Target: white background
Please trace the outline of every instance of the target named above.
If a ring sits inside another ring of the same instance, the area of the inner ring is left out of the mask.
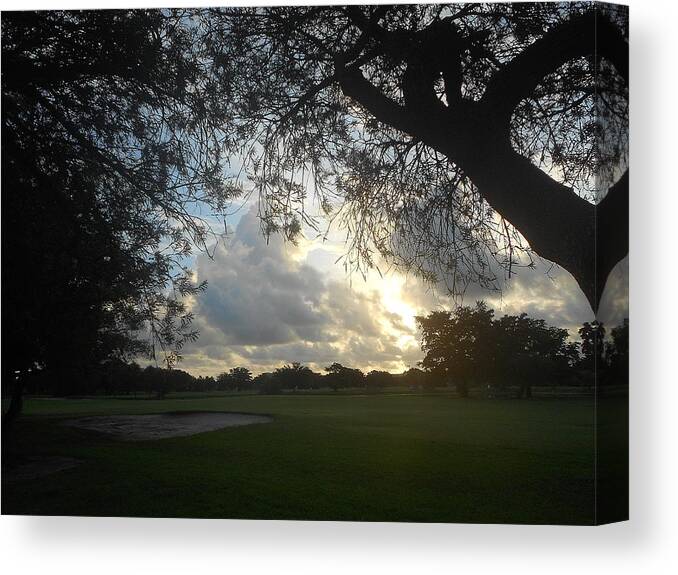
[[[631,522],[597,528],[510,526],[331,523],[261,521],[0,517],[0,563],[8,573],[181,573],[391,573],[543,573],[669,573],[678,569],[678,468],[676,463],[678,404],[676,294],[677,205],[678,124],[676,120],[678,60],[678,3],[670,0],[631,0],[631,159],[632,167],[631,232],[632,384],[631,413]],[[3,9],[108,7],[115,6],[166,6],[180,2],[36,2],[2,2]]]

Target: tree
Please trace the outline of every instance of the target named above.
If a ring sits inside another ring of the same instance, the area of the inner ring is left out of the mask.
[[[312,371],[308,366],[304,366],[296,361],[291,364],[285,365],[281,368],[277,368],[273,373],[273,379],[280,389],[312,389],[318,387],[318,383],[319,375]]]
[[[3,304],[17,312],[3,322],[4,375],[44,366],[62,373],[59,379],[87,381],[90,367],[72,357],[113,357],[109,334],[132,350],[134,334],[142,324],[170,367],[176,363],[183,343],[197,336],[181,297],[197,290],[184,259],[195,245],[207,250],[211,227],[199,214],[205,204],[221,215],[228,200],[241,192],[242,180],[227,173],[229,158],[236,157],[261,198],[262,228],[294,237],[310,219],[303,206],[311,189],[328,215],[349,233],[348,267],[376,266],[376,254],[433,282],[443,279],[456,296],[471,282],[495,289],[516,265],[532,265],[531,250],[572,272],[595,311],[609,270],[628,252],[627,91],[628,75],[627,14],[625,9],[582,4],[486,4],[82,11],[19,12],[2,15],[2,61]],[[61,315],[56,312],[62,295],[77,294]]]
[[[570,366],[572,355],[576,350],[568,340],[568,331],[565,329],[548,326],[545,320],[530,318],[525,312],[517,316],[506,315],[495,322],[497,347],[496,351],[497,381],[500,385],[506,380],[518,384],[520,397],[530,398],[532,394],[532,386],[557,377],[558,371]]]
[[[379,370],[372,370],[365,376],[365,385],[368,390],[377,390],[394,385],[394,379],[392,374],[388,372]]]
[[[374,252],[433,281],[445,279],[451,292],[460,294],[470,282],[496,289],[502,272],[510,278],[514,265],[532,265],[531,250],[568,270],[578,282],[595,312],[610,269],[628,253],[627,89],[628,78],[627,8],[583,3],[545,3],[234,8],[205,12],[211,47],[228,80],[222,91],[233,107],[233,126],[249,143],[244,159],[261,197],[264,230],[281,229],[293,236],[301,219],[308,220],[303,201],[311,187],[329,213],[337,202],[342,208],[334,212],[347,229],[352,247],[346,263],[359,268],[375,264]]]
[[[424,368],[437,376],[445,379],[448,383],[453,382],[460,396],[468,397],[470,385],[490,373],[495,354],[492,325],[494,312],[483,302],[476,302],[476,307],[460,306],[453,311],[434,311],[425,317],[419,316],[415,319],[422,333],[422,350],[426,352],[425,358],[421,363]]]
[[[247,389],[251,386],[252,379],[252,375],[251,371],[247,368],[243,367],[235,367],[230,370],[231,377],[235,384],[236,390],[241,391]]]
[[[236,367],[229,370],[229,372],[220,374],[217,378],[217,384],[220,390],[241,391],[250,388],[252,384],[252,374],[250,370],[244,367]]]
[[[623,385],[628,385],[629,381],[629,323],[628,318],[624,318],[622,324],[611,329],[610,334],[610,339],[605,345],[605,355],[606,363],[608,367],[607,382],[612,384]]]
[[[335,362],[325,368],[326,374],[325,379],[330,388],[336,391],[338,388],[347,388],[364,387],[365,383],[365,375],[361,370],[353,368],[346,367],[339,363]]]
[[[282,388],[279,381],[274,378],[272,373],[267,372],[258,375],[254,378],[253,383],[254,387],[262,394],[278,394],[282,392]]]
[[[517,316],[506,315],[499,319],[494,319],[494,310],[488,308],[484,302],[477,302],[475,307],[459,307],[453,311],[434,311],[427,316],[415,318],[422,333],[422,350],[426,352],[422,365],[435,376],[453,381],[460,396],[467,397],[472,385],[490,385],[494,387],[517,386],[519,397],[531,398],[533,386],[564,378],[578,359],[577,344],[568,341],[569,334],[566,329],[550,326],[542,319],[534,319],[523,313]]]
[[[233,388],[229,372],[223,372],[218,374],[216,378],[216,383],[218,391],[229,391],[233,389]]]
[[[210,376],[200,376],[192,382],[192,390],[201,391],[213,391],[217,389],[217,383],[214,377]]]
[[[435,387],[435,379],[427,376],[428,374],[422,370],[417,368],[410,368],[403,373],[403,379],[406,385],[411,388],[416,389],[423,387],[431,388]]]
[[[184,11],[71,11],[11,12],[2,17],[2,67],[3,309],[3,371],[23,373],[35,367],[51,372],[58,392],[71,392],[74,380],[86,384],[90,371],[109,358],[133,356],[146,349],[154,356],[159,352],[168,368],[176,364],[182,344],[198,336],[190,327],[192,316],[181,299],[205,288],[195,284],[183,261],[194,245],[206,250],[210,229],[195,207],[200,202],[219,213],[236,190],[228,187],[221,143],[224,138],[225,110],[214,89],[214,72],[197,37],[199,32]],[[145,347],[134,334],[148,335],[151,344]]]
[[[603,324],[594,320],[593,322],[584,322],[582,326],[578,331],[581,339],[581,363],[583,367],[592,371],[603,367],[603,355],[605,347],[604,343],[605,337],[605,328]]]

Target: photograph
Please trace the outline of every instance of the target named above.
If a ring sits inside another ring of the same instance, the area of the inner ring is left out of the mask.
[[[587,2],[225,5],[190,7],[43,9],[14,5],[1,13],[1,231],[2,515],[413,523],[595,526],[629,520],[629,6]]]

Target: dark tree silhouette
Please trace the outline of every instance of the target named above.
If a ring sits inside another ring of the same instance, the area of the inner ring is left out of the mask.
[[[220,390],[236,391],[240,391],[251,388],[252,383],[252,373],[248,368],[242,367],[235,367],[221,374],[217,378],[217,384]]]
[[[577,344],[568,341],[568,330],[550,326],[542,319],[534,319],[523,313],[517,316],[506,315],[494,320],[494,311],[483,302],[477,302],[475,307],[460,306],[453,311],[433,311],[428,316],[416,318],[422,334],[422,349],[426,354],[421,365],[433,375],[454,384],[460,396],[467,398],[471,385],[491,385],[495,387],[518,386],[519,397],[530,398],[534,385],[551,383],[556,380],[563,380],[566,372],[573,368],[579,359]]]
[[[4,12],[2,20],[3,371],[24,373],[34,367],[50,370],[59,383],[55,390],[67,391],[72,380],[88,381],[90,367],[107,358],[131,356],[141,350],[129,334],[142,329],[150,335],[152,353],[159,344],[169,367],[175,363],[182,344],[198,335],[189,327],[192,317],[181,298],[205,287],[194,285],[182,258],[190,254],[192,243],[205,248],[209,232],[209,224],[198,215],[196,204],[211,205],[218,212],[233,192],[224,182],[221,146],[224,109],[212,88],[211,68],[206,66],[196,40],[198,31],[191,28],[184,11]]]
[[[421,364],[425,369],[455,385],[460,396],[467,398],[471,384],[484,378],[488,379],[493,372],[496,345],[493,324],[494,311],[488,308],[484,302],[477,302],[475,307],[460,306],[454,311],[435,311],[424,317],[417,317],[416,320],[422,334],[422,349],[426,354]]]
[[[591,322],[585,322],[578,331],[581,339],[581,356],[582,365],[588,369],[594,370],[598,367],[603,368],[603,355],[605,347],[604,341],[605,337],[605,328],[603,324],[596,321]]]
[[[338,203],[342,209],[333,213],[347,229],[353,246],[346,263],[358,268],[374,265],[374,252],[433,281],[446,280],[452,293],[461,293],[470,281],[495,289],[500,279],[496,264],[510,277],[514,265],[532,265],[525,239],[533,251],[570,271],[595,311],[610,269],[627,254],[628,178],[626,163],[628,53],[626,8],[584,3],[475,4],[227,9],[205,12],[206,37],[227,82],[221,93],[232,104],[234,129],[249,142],[242,157],[261,195],[264,230],[282,229],[292,235],[307,216],[302,202],[312,188],[328,212]]]
[[[293,363],[276,369],[273,373],[272,378],[274,383],[280,390],[285,389],[311,389],[319,387],[319,381],[320,375],[314,372],[308,367],[294,361]]]
[[[342,388],[347,388],[364,387],[365,383],[365,375],[361,370],[344,366],[338,362],[334,362],[329,366],[325,368],[326,375],[325,382],[331,389],[335,390]]]
[[[496,361],[497,369],[495,381],[499,386],[506,382],[517,384],[520,390],[520,397],[532,397],[532,386],[547,381],[551,381],[559,375],[559,371],[571,367],[578,358],[577,345],[567,341],[569,332],[565,329],[549,326],[545,320],[530,318],[525,312],[517,316],[506,315],[496,321],[494,325],[496,329]]]
[[[605,355],[606,362],[609,367],[609,371],[607,375],[607,382],[613,384],[624,385],[628,385],[629,381],[629,322],[627,317],[622,324],[610,330],[610,339],[605,345]]]
[[[385,387],[394,385],[395,381],[393,376],[391,373],[381,370],[372,370],[365,376],[365,385],[368,390],[379,390]]]
[[[410,368],[403,373],[403,381],[409,387],[413,389],[417,389],[422,387],[433,388],[436,382],[434,378],[428,377],[426,372],[418,368]]]

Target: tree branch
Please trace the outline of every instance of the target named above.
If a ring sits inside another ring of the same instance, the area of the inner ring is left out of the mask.
[[[614,66],[619,75],[622,77],[627,85],[629,80],[629,46],[627,41],[618,27],[605,16],[597,12],[596,15],[596,56],[600,56],[610,61]]]
[[[519,102],[532,94],[543,78],[567,62],[580,57],[598,55],[609,59],[623,78],[628,78],[628,44],[617,27],[596,10],[592,9],[569,20],[551,29],[493,75],[487,86],[482,102],[497,116],[507,120]]]
[[[355,68],[351,68],[343,71],[339,76],[339,84],[344,94],[353,99],[365,108],[379,121],[411,135],[417,133],[417,123],[412,113],[385,95],[381,91],[365,78],[361,71]]]
[[[539,255],[557,263],[572,273],[595,311],[598,306],[604,283],[611,269],[628,252],[628,237],[622,237],[628,218],[628,176],[624,176],[610,191],[597,208],[545,173],[511,148],[508,129],[511,114],[520,100],[531,95],[542,79],[570,60],[589,55],[605,58],[613,64],[621,76],[626,78],[628,73],[627,43],[619,29],[605,17],[591,10],[553,28],[497,72],[490,81],[480,103],[460,99],[446,110],[433,91],[434,82],[443,71],[447,90],[456,90],[457,76],[453,66],[465,46],[460,39],[456,44],[448,26],[431,27],[410,35],[411,46],[391,48],[395,33],[361,22],[365,33],[376,33],[376,39],[391,56],[409,64],[402,83],[406,106],[399,105],[366,79],[359,68],[346,69],[339,80],[343,93],[358,102],[379,121],[410,135],[445,155],[462,169],[490,205],[520,232]]]

